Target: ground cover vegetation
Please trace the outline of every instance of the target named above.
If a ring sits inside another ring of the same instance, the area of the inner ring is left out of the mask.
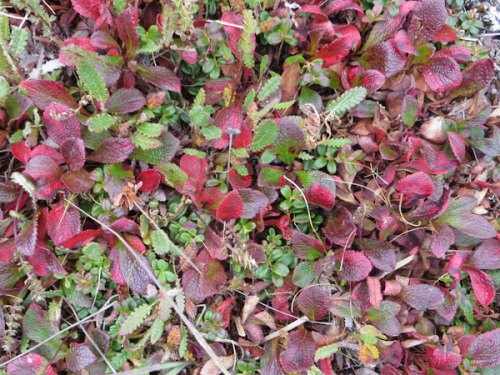
[[[104,374],[113,373],[274,374],[439,375],[500,373],[500,334],[498,289],[500,282],[499,199],[500,113],[494,61],[487,56],[494,43],[474,44],[469,36],[479,34],[483,25],[471,11],[462,16],[463,1],[328,0],[324,1],[214,0],[131,1],[121,0],[3,0],[0,12],[0,316],[1,374]]]

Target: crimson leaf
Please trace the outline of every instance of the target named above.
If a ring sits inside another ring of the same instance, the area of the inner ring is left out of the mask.
[[[479,302],[485,307],[489,305],[493,300],[495,296],[495,286],[493,281],[491,277],[484,272],[480,270],[472,268],[463,268],[469,275],[474,293]]]
[[[460,67],[456,61],[450,57],[445,56],[438,58],[434,58],[427,64],[420,69],[424,75],[424,80],[432,91],[437,92],[442,92],[456,88],[461,85],[462,77]]]
[[[62,204],[57,204],[50,212],[48,218],[47,232],[49,236],[53,241],[56,246],[60,246],[63,242],[79,233],[81,229],[81,220],[79,212],[76,208]]]
[[[65,160],[70,170],[75,171],[83,167],[85,163],[85,148],[83,140],[79,138],[71,137],[73,138],[67,138],[61,145],[61,153]]]
[[[202,272],[200,276],[200,289],[203,296],[205,298],[215,294],[219,293],[219,287],[226,285],[227,277],[223,265],[217,260],[211,260],[204,265]]]
[[[242,216],[243,210],[243,201],[240,195],[237,190],[233,190],[227,195],[217,208],[216,213],[217,218],[225,221],[238,218]]]
[[[78,109],[78,104],[65,87],[58,83],[47,79],[38,79],[21,82],[21,86],[28,92],[28,96],[39,109],[44,110],[53,103],[58,103],[73,109]]]
[[[181,91],[181,86],[180,79],[172,72],[166,68],[161,66],[147,66],[138,64],[137,68],[140,75],[143,79],[150,83],[163,89],[180,93]]]
[[[23,356],[8,364],[7,367],[7,371],[8,375],[36,375],[40,374],[51,375],[56,375],[56,373],[52,367],[46,359],[42,356],[38,354],[34,353],[30,353]]]
[[[135,147],[133,143],[127,138],[108,138],[101,143],[87,158],[87,160],[99,162],[104,163],[118,163],[126,160]]]
[[[119,114],[124,114],[137,111],[145,106],[147,102],[145,95],[137,89],[133,88],[122,88],[113,93],[110,97],[106,104],[106,107],[109,112]]]
[[[127,51],[127,55],[131,58],[134,58],[139,48],[140,40],[136,30],[138,23],[138,8],[130,6],[124,10],[117,16],[116,21],[117,30],[121,40],[124,42]]]
[[[479,59],[462,72],[462,81],[459,87],[455,88],[450,95],[452,98],[460,96],[470,95],[488,86],[494,75],[494,65],[492,59]]]
[[[252,219],[260,212],[261,208],[265,207],[269,204],[269,200],[266,195],[257,190],[245,188],[238,190],[240,196],[243,204],[243,209],[241,217],[247,219]]]
[[[482,368],[492,367],[500,365],[500,328],[479,335],[473,342],[469,348],[468,354],[469,354],[474,366]]]
[[[58,145],[62,145],[65,140],[73,137],[80,138],[80,125],[76,115],[72,114],[70,109],[66,105],[55,103],[51,103],[45,110],[43,114],[43,120],[48,134]]]
[[[398,182],[396,186],[396,190],[402,194],[403,198],[403,204],[408,205],[412,204],[416,200],[429,196],[434,192],[434,186],[430,177],[426,174],[422,172],[418,172],[407,176]]]
[[[354,251],[350,250],[343,253],[336,254],[336,262],[340,265],[341,269],[340,273],[343,279],[353,282],[358,281],[362,281],[368,276],[372,269],[372,265],[368,259],[364,254]]]

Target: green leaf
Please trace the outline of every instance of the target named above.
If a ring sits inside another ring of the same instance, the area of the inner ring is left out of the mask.
[[[200,159],[202,159],[206,157],[206,153],[202,151],[200,151],[196,149],[188,148],[186,148],[182,150],[185,154],[198,157]]]
[[[363,87],[359,86],[351,89],[345,92],[336,99],[327,103],[326,110],[331,114],[339,117],[343,117],[347,111],[353,108],[364,100],[367,94],[367,90]]]
[[[265,100],[275,93],[279,88],[281,84],[282,80],[281,76],[273,76],[267,81],[261,89],[258,95],[258,99],[259,101],[263,101]]]
[[[129,314],[120,327],[119,334],[124,336],[132,334],[145,320],[150,314],[152,307],[148,304],[143,304],[139,306],[133,311]]]
[[[222,137],[223,133],[221,129],[215,126],[211,125],[209,126],[201,129],[201,132],[204,137],[208,140],[220,139]]]
[[[247,111],[250,105],[255,99],[256,94],[254,89],[251,89],[247,96],[245,98],[243,106],[243,111]]]
[[[201,88],[198,92],[196,96],[193,101],[193,106],[203,106],[205,103],[205,92],[204,88]]]
[[[187,174],[178,166],[172,163],[160,163],[155,166],[155,169],[162,173],[164,175],[166,183],[175,188],[176,186],[182,188],[184,185],[187,178]]]
[[[143,135],[145,136],[152,137],[158,137],[161,133],[165,127],[164,125],[156,123],[152,123],[146,122],[142,124],[141,124],[137,127],[137,131]]]
[[[181,330],[182,334],[181,336],[181,340],[179,344],[179,356],[183,358],[186,353],[187,349],[187,344],[188,334],[187,329],[185,326],[181,326]]]
[[[118,14],[120,13],[126,8],[127,4],[127,0],[112,0],[113,4],[113,6]]]
[[[77,71],[78,75],[84,86],[86,90],[93,98],[101,102],[106,101],[109,97],[109,93],[106,87],[104,79],[98,69],[91,63],[83,59],[77,66]]]
[[[330,358],[334,353],[338,352],[338,345],[335,343],[329,345],[318,348],[315,355],[315,361],[318,361],[323,359]]]
[[[155,230],[150,233],[150,238],[151,238],[154,250],[158,255],[169,253],[170,251],[170,246],[169,242],[165,239],[166,233],[165,235],[164,231],[162,235],[161,231]]]
[[[151,344],[154,344],[162,337],[165,324],[161,318],[157,317],[153,323],[150,329],[151,331],[151,336],[150,341],[151,339]]]
[[[323,145],[327,147],[339,148],[348,144],[350,144],[353,142],[349,139],[345,138],[332,138],[322,143],[322,145]]]
[[[156,138],[151,137],[138,133],[137,133],[130,137],[130,139],[135,145],[139,147],[143,150],[148,150],[157,148],[161,146],[161,141]]]
[[[10,52],[15,56],[21,55],[20,54],[25,51],[27,43],[29,36],[29,30],[25,28],[22,29],[15,26],[12,31],[10,43]]]
[[[305,152],[301,152],[298,157],[299,158],[303,160],[310,160],[314,159],[314,156],[309,154]]]
[[[103,249],[101,244],[95,242],[91,242],[84,246],[82,250],[83,254],[89,258],[89,259],[97,262],[102,260],[103,256],[102,251]]]
[[[189,110],[189,115],[190,119],[196,126],[203,127],[207,126],[209,123],[210,116],[213,112],[213,107],[209,106],[194,105],[190,111]]]
[[[404,98],[403,102],[402,111],[402,121],[411,128],[414,124],[416,120],[418,105],[417,99],[412,96],[408,95]]]
[[[238,165],[234,166],[234,168],[238,173],[239,175],[244,177],[249,175],[249,172],[246,166],[244,165]]]
[[[299,107],[304,111],[305,104],[309,104],[313,105],[316,109],[319,114],[323,111],[323,102],[320,94],[313,90],[306,87],[303,87],[301,90],[299,100]]]
[[[180,145],[180,141],[176,138],[169,132],[163,132],[158,139],[161,143],[162,146],[151,149],[147,149],[137,148],[133,151],[129,157],[132,159],[143,161],[150,164],[157,164],[161,162],[167,162],[171,160],[175,155]]]
[[[88,123],[90,124],[90,130],[94,131],[95,132],[101,132],[107,130],[112,126],[116,123],[115,122],[113,118],[110,114],[105,113],[101,113],[97,115],[88,119]]]
[[[257,152],[262,150],[273,143],[279,135],[279,131],[275,121],[273,120],[265,120],[260,123],[257,127],[255,136],[253,138],[252,151]]]
[[[0,76],[0,100],[9,95],[10,90],[10,86],[7,80],[2,76]]]

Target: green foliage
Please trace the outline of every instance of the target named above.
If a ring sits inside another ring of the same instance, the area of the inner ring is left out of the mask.
[[[104,113],[100,113],[95,116],[91,117],[87,120],[90,125],[90,129],[95,132],[102,132],[107,130],[116,123],[112,116],[110,114]]]
[[[244,165],[235,165],[234,168],[238,173],[241,176],[248,176],[249,174],[249,172],[246,166]]]
[[[146,122],[141,124],[137,127],[137,131],[141,134],[148,137],[152,137],[152,138],[160,136],[161,133],[165,127],[164,125],[155,123]]]
[[[99,101],[103,104],[109,97],[109,93],[107,89],[105,84],[104,79],[99,71],[93,64],[87,61],[83,60],[77,66],[77,72],[80,79],[85,89],[94,99]]]
[[[264,101],[265,100],[275,93],[279,88],[281,84],[282,80],[281,76],[276,75],[276,76],[271,77],[263,86],[259,92],[258,96],[258,100],[260,101]]]
[[[247,96],[245,98],[243,106],[243,110],[246,111],[247,111],[251,103],[255,100],[256,94],[256,93],[254,89],[251,89]]]
[[[155,344],[162,336],[165,323],[160,317],[157,317],[154,321],[150,329],[151,331],[151,336],[150,341],[151,339],[151,344]]]
[[[118,14],[120,13],[126,8],[127,4],[127,0],[112,0],[113,6]]]
[[[151,312],[152,306],[148,304],[143,304],[139,306],[133,311],[129,314],[121,326],[119,332],[120,335],[129,335],[133,333],[138,327],[144,323],[145,319],[149,316]]]
[[[159,42],[162,40],[162,36],[159,31],[158,26],[153,25],[146,31],[142,26],[137,26],[136,30],[138,35],[140,39],[140,46],[139,50],[143,53],[152,53],[156,52],[162,48],[162,44]]]
[[[150,238],[151,238],[154,250],[157,254],[163,254],[167,253],[171,251],[171,247],[169,243],[166,238],[166,234],[161,232],[157,230],[150,232]]]
[[[243,11],[244,21],[244,28],[241,39],[239,43],[239,48],[243,54],[243,62],[247,68],[252,68],[255,64],[253,53],[255,47],[255,43],[252,39],[252,35],[256,34],[257,27],[257,23],[253,16],[253,12],[250,10]]]
[[[154,137],[152,137],[142,134],[139,131],[130,138],[133,143],[137,146],[144,150],[148,150],[157,148],[161,146],[161,141]]]
[[[254,137],[252,141],[252,151],[257,152],[262,150],[273,143],[279,135],[279,131],[275,121],[271,120],[263,120],[258,126]]]
[[[220,139],[221,138],[223,134],[221,129],[215,126],[211,125],[211,126],[206,127],[201,130],[202,135],[208,140]]]
[[[185,154],[195,156],[201,159],[205,158],[206,157],[206,153],[198,150],[189,148],[186,148],[182,150]]]
[[[353,142],[349,139],[345,138],[332,138],[322,143],[323,146],[330,147],[339,148],[348,144],[350,144]]]
[[[331,355],[335,354],[338,350],[339,349],[337,344],[334,343],[329,345],[318,348],[315,355],[315,361],[317,361],[331,357]]]
[[[343,117],[347,111],[353,108],[364,100],[367,94],[366,88],[362,87],[355,87],[341,94],[338,98],[334,100],[329,102],[326,107],[326,111],[331,115],[334,115],[339,117]]]
[[[10,41],[10,50],[13,55],[17,56],[24,52],[26,48],[29,36],[29,30],[24,28],[22,29],[15,26],[12,30]]]
[[[4,77],[0,76],[0,100],[4,98],[9,95],[10,90],[10,86],[8,82]]]

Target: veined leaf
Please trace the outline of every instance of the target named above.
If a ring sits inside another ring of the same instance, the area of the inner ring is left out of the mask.
[[[215,126],[212,125],[205,128],[202,128],[201,131],[202,135],[208,140],[220,139],[222,137],[223,133],[221,129]]]
[[[339,148],[348,144],[350,144],[353,142],[349,139],[345,138],[332,138],[321,144],[327,147]]]
[[[25,50],[27,43],[29,35],[29,30],[23,28],[23,29],[16,27],[14,27],[12,31],[10,45],[10,50],[12,54],[16,56],[21,54]]]
[[[281,76],[274,76],[269,79],[264,85],[261,89],[258,95],[258,99],[259,101],[263,101],[265,100],[275,93],[279,88],[281,84],[282,80]]]
[[[104,79],[101,74],[93,64],[87,61],[83,60],[78,64],[77,69],[77,73],[85,88],[93,98],[101,102],[106,101],[109,97],[109,93],[107,89],[105,84]]]
[[[152,137],[158,137],[161,133],[165,127],[164,125],[156,123],[152,123],[146,122],[137,127],[137,131],[143,135],[145,136]]]
[[[91,118],[90,117],[88,121],[90,125],[90,129],[95,132],[102,132],[108,129],[115,124],[115,122],[113,118],[110,114],[105,113],[101,113]]]
[[[138,307],[131,313],[130,313],[121,326],[119,332],[120,335],[129,335],[135,331],[145,320],[149,315],[151,311],[151,306],[147,304],[143,304]]]
[[[330,358],[331,356],[332,355],[338,351],[338,345],[335,343],[329,345],[318,348],[315,355],[315,361],[318,361],[322,359]]]
[[[259,124],[257,128],[256,133],[253,139],[252,151],[256,152],[260,151],[273,143],[279,135],[279,131],[275,121],[271,120],[265,120]]]
[[[336,99],[328,103],[326,107],[326,111],[333,115],[335,115],[339,117],[343,117],[347,111],[353,108],[364,100],[367,94],[367,90],[363,87],[355,87],[345,92]]]
[[[137,146],[145,150],[153,149],[161,146],[161,141],[156,138],[151,137],[138,133],[137,133],[129,139]]]

